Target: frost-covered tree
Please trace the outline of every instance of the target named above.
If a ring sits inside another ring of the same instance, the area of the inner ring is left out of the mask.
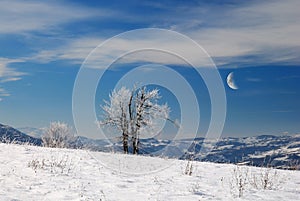
[[[133,154],[137,154],[139,150],[139,137],[142,131],[156,126],[154,121],[159,118],[168,119],[170,110],[167,104],[160,105],[157,101],[161,98],[159,95],[159,90],[157,89],[147,91],[146,87],[144,87],[132,93],[129,104],[129,108],[131,127],[131,132],[133,147]]]
[[[72,130],[66,123],[58,122],[51,122],[49,127],[46,131],[42,138],[43,146],[48,147],[64,148],[69,147],[71,141],[73,137]]]
[[[139,138],[142,131],[148,130],[156,126],[154,121],[159,118],[168,119],[170,109],[167,104],[162,105],[157,102],[160,98],[158,89],[148,90],[144,87],[137,89],[130,90],[124,87],[119,90],[114,90],[109,97],[110,101],[105,101],[105,105],[102,107],[104,112],[104,119],[99,123],[103,124],[108,125],[115,127],[122,132],[122,136],[124,153],[128,153],[128,140],[131,136],[133,149],[133,154],[137,154],[139,150]]]
[[[128,102],[131,96],[131,92],[128,88],[122,87],[121,89],[117,91],[115,90],[111,93],[109,97],[110,101],[105,101],[105,104],[102,108],[104,112],[104,119],[99,123],[111,126],[112,126],[116,128],[121,132],[122,132],[122,136],[123,146],[124,153],[128,153],[128,147],[129,127],[129,123]]]

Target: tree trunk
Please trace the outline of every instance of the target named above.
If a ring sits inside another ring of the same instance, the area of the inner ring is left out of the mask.
[[[128,135],[124,133],[123,134],[123,149],[125,154],[129,153],[128,152]]]
[[[138,145],[139,143],[137,138],[135,137],[133,137],[133,154],[138,154]]]

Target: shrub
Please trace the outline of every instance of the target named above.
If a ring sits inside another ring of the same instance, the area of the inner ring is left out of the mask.
[[[27,166],[30,167],[37,173],[38,170],[44,170],[48,171],[53,174],[63,174],[68,175],[74,168],[74,161],[68,156],[70,155],[62,154],[64,155],[59,155],[55,156],[53,155],[49,158],[40,157],[33,159],[29,161]]]
[[[245,190],[246,186],[248,182],[248,168],[244,168],[237,165],[233,170],[232,175],[232,177],[230,181],[230,186],[231,194],[233,194],[235,196],[242,197]]]
[[[261,168],[259,171],[252,168],[250,173],[249,171],[249,167],[245,167],[237,165],[238,166],[235,166],[232,172],[230,180],[230,190],[231,194],[235,197],[242,197],[245,190],[248,189],[265,190],[269,190],[276,189],[280,183],[281,182],[277,171],[271,168]],[[223,177],[222,180],[223,182]]]
[[[71,131],[71,129],[66,123],[56,122],[51,122],[49,128],[47,129],[45,134],[43,135],[42,140],[43,146],[47,147],[58,148],[68,148],[70,145],[71,140],[73,139],[73,135]]]

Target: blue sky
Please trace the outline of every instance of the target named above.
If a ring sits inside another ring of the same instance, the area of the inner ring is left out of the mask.
[[[0,5],[0,122],[16,127],[46,127],[52,121],[63,121],[73,125],[72,110],[72,95],[75,79],[81,65],[90,52],[102,42],[122,32],[144,28],[159,28],[171,30],[184,34],[194,40],[204,48],[216,64],[224,84],[227,100],[227,116],[222,136],[247,136],[263,134],[295,134],[300,132],[300,39],[299,12],[300,2],[296,0],[244,1],[231,0],[219,1],[162,1],[158,2],[148,1],[88,1],[37,1],[3,0]],[[198,131],[200,135],[206,132],[210,119],[210,101],[205,83],[192,69],[175,60],[150,53],[141,63],[146,65],[150,61],[169,66],[184,76],[196,93],[201,113],[201,123]],[[95,104],[97,115],[101,113],[99,105],[106,99],[117,81],[136,64],[128,60],[124,62],[120,61],[109,69],[96,93]],[[180,117],[180,110],[176,101],[170,92],[162,90],[162,101],[168,102],[172,110],[171,116],[175,119]],[[229,72],[234,72],[234,79],[240,89],[234,91],[225,84]],[[174,45],[193,55],[183,44],[174,42]],[[131,41],[123,41],[119,47],[115,47],[115,51],[128,45]],[[166,133],[171,134],[174,130],[170,129]]]

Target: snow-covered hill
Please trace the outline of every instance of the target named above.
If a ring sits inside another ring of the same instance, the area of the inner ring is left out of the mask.
[[[300,171],[275,170],[253,167],[245,167],[226,164],[218,164],[203,162],[190,162],[182,160],[160,158],[96,152],[90,152],[83,150],[53,149],[49,148],[0,143],[0,200],[6,201],[17,200],[140,200],[249,200],[298,200],[300,196]],[[192,170],[190,176],[184,173]],[[268,177],[265,189],[264,181]],[[240,190],[241,198],[237,198]],[[239,183],[243,184],[239,189]]]
[[[163,140],[152,138],[140,140],[139,152],[141,155],[166,157],[171,158],[188,159],[192,157],[194,160],[201,161],[205,161],[221,163],[240,163],[257,166],[270,166],[283,169],[300,169],[300,135],[286,136],[288,135],[283,136],[261,135],[262,136],[237,138],[230,137],[218,139],[207,139],[201,138],[173,140]],[[83,148],[95,151],[123,153],[122,143],[119,138],[114,140],[110,139],[102,140],[101,139],[95,140],[80,136],[78,136],[69,142],[69,147],[78,148]],[[41,134],[43,129],[23,128],[22,132],[9,126],[0,124],[0,141],[5,142],[23,143],[28,142],[35,145],[41,145],[41,139],[32,137],[23,133],[25,131],[30,132],[28,133],[36,132]],[[214,147],[209,153],[201,152],[201,147]]]

